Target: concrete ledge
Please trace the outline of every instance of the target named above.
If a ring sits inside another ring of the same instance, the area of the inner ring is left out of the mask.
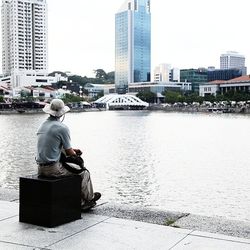
[[[185,229],[201,231],[212,233],[216,233],[223,234],[228,236],[239,237],[243,238],[250,239],[250,222],[233,220],[229,220],[221,217],[211,217],[191,214],[169,211],[158,210],[153,208],[147,207],[143,207],[113,204],[109,203],[104,204],[99,206],[91,212],[98,215],[108,216],[139,221],[168,226]]]
[[[127,219],[155,224],[168,226],[170,225],[181,218],[190,215],[186,213],[185,213],[169,211],[165,211],[154,208],[148,207],[143,207],[136,205],[122,205],[106,202],[101,203],[100,201],[100,204],[96,207],[97,208],[92,210],[92,213],[99,215],[108,216],[119,218]]]
[[[225,218],[219,217],[210,217],[191,214],[187,216],[179,219],[174,223],[171,226],[182,228],[195,230],[200,231],[204,231],[212,233],[218,233],[230,236],[239,237],[243,238],[250,239],[250,222],[233,220],[226,220]]]

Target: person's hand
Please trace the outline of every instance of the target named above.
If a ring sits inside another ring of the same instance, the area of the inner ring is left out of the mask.
[[[74,149],[75,153],[78,155],[82,155],[82,151],[79,149]]]

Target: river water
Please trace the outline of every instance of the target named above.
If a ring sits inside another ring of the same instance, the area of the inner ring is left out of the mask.
[[[68,113],[63,122],[68,125],[71,131],[72,144],[76,148],[82,149],[86,167],[90,170],[95,190],[103,193],[103,199],[121,204],[133,204],[153,207],[166,210],[178,211],[210,216],[221,216],[230,219],[250,221],[250,116],[226,114],[173,113],[142,111],[104,111],[96,112]],[[20,176],[36,173],[35,155],[36,145],[36,131],[41,122],[47,118],[47,114],[18,114],[16,115],[0,115],[1,138],[0,143],[0,187],[5,188],[18,189]]]

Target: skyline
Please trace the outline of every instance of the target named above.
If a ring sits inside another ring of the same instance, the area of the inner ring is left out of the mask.
[[[167,63],[174,67],[182,69],[187,68],[193,68],[213,66],[219,69],[219,63],[220,55],[228,51],[236,51],[245,56],[246,60],[246,67],[249,67],[250,47],[249,49],[250,39],[248,33],[245,27],[249,19],[246,6],[246,0],[239,0],[236,7],[234,0],[229,1],[221,0],[219,3],[214,0],[206,1],[201,5],[197,5],[197,0],[191,0],[187,2],[184,0],[178,0],[170,2],[159,0],[151,0],[152,35],[151,39],[152,49],[152,54],[151,73],[159,63]],[[66,1],[52,0],[47,0],[48,8],[48,47],[49,73],[55,70],[64,71],[70,71],[71,73],[89,77],[93,75],[93,70],[100,68],[107,72],[114,71],[115,63],[115,14],[124,2],[124,0],[120,0],[115,2],[95,0],[90,1],[82,0],[72,0],[69,5]],[[2,61],[1,63],[1,73],[2,71]]]

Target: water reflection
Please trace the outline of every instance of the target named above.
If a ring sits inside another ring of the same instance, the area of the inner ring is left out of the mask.
[[[139,204],[145,206],[154,206],[165,209],[195,213],[199,214],[224,216],[231,219],[250,220],[250,188],[249,183],[250,173],[248,164],[250,159],[250,147],[249,116],[194,114],[185,114],[139,111],[137,112],[127,111],[113,112],[101,112],[71,113],[67,114],[64,123],[70,127],[73,146],[82,148],[86,166],[91,172],[95,189],[102,192],[104,199],[120,203],[133,204]],[[0,182],[1,187],[18,188],[18,177],[27,174],[37,171],[34,160],[35,154],[36,137],[35,133],[39,125],[48,116],[43,114],[23,115],[0,116],[0,126],[2,133],[0,152],[2,156],[0,160],[1,167]]]

